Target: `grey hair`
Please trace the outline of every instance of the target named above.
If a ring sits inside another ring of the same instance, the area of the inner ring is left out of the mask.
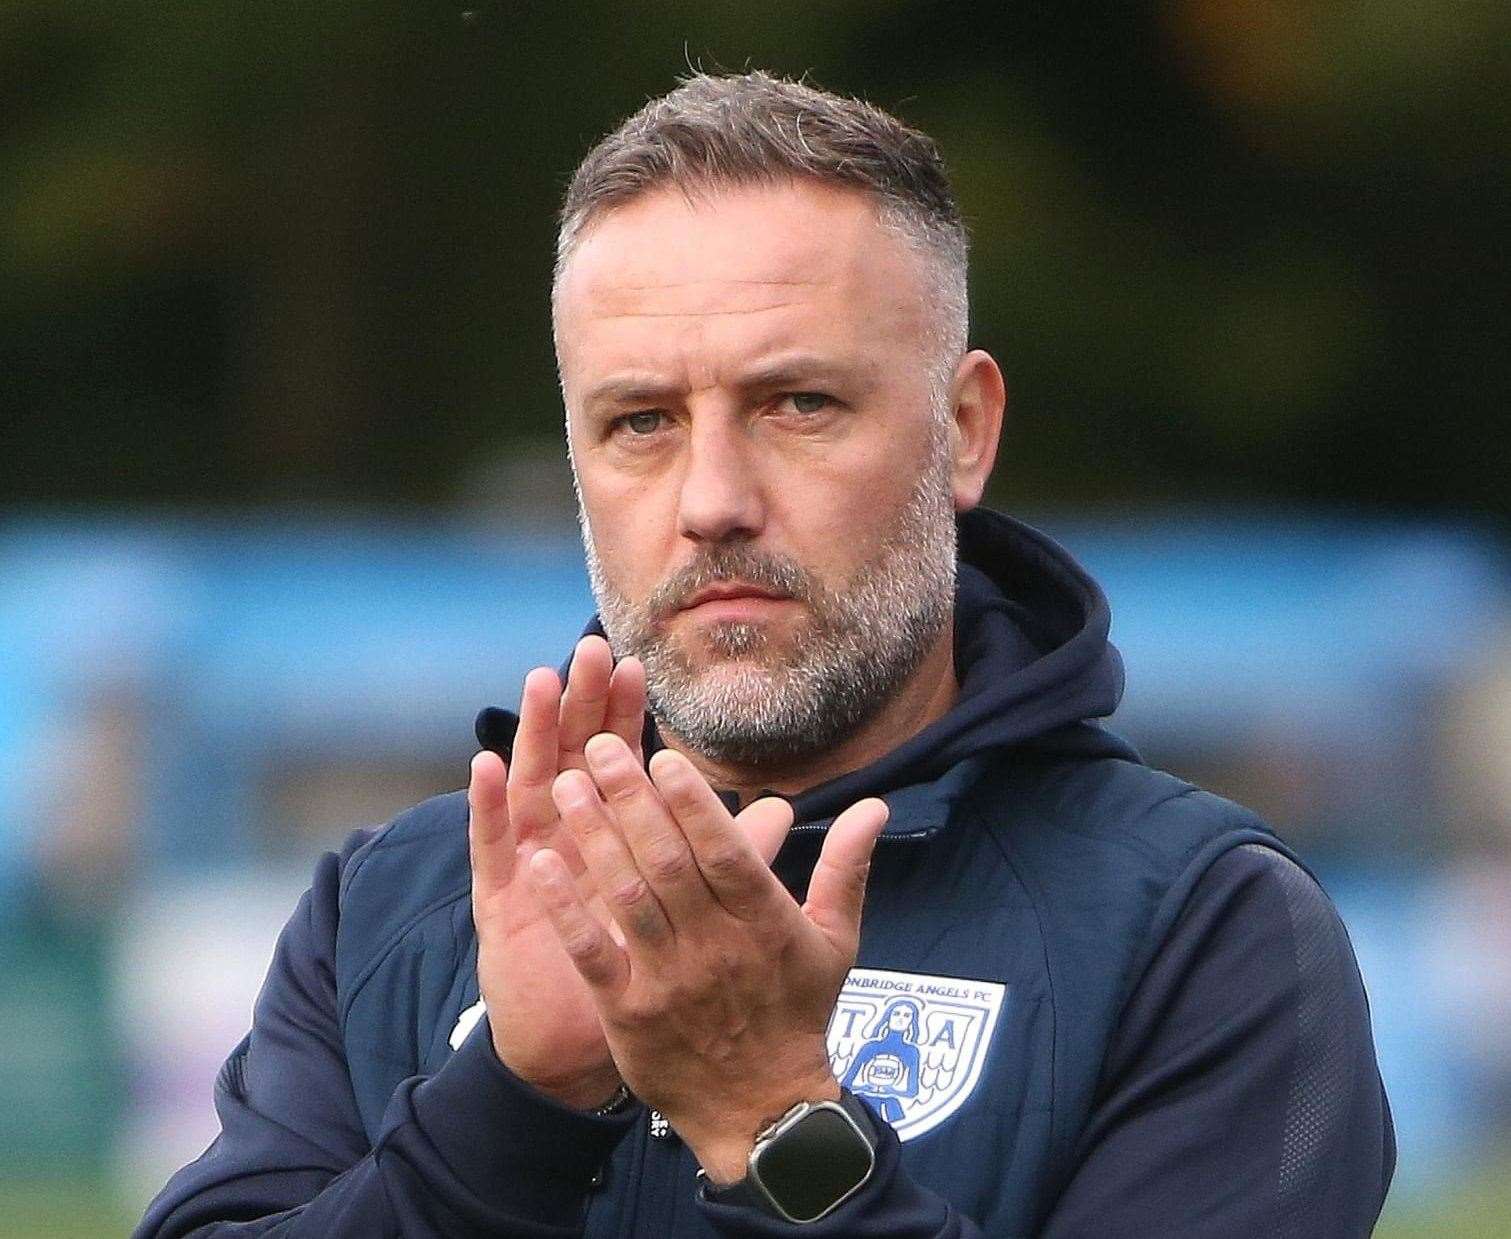
[[[558,235],[553,300],[567,262],[588,226],[598,217],[650,191],[671,185],[689,197],[735,186],[774,183],[803,178],[867,192],[876,199],[879,221],[927,259],[930,289],[939,325],[935,344],[940,355],[934,385],[946,384],[968,341],[968,233],[934,141],[872,104],[758,71],[735,75],[691,74],[671,93],[652,100],[593,148],[575,171],[565,195]]]

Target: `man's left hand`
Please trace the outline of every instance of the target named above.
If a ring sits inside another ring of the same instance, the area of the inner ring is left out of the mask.
[[[741,1180],[757,1131],[799,1101],[836,1100],[840,1090],[829,1063],[825,1032],[845,976],[855,959],[870,855],[888,815],[884,802],[869,798],[849,808],[830,826],[801,908],[768,868],[793,822],[790,806],[778,797],[756,801],[734,818],[688,759],[669,749],[654,755],[648,776],[622,738],[603,733],[586,746],[587,771],[565,771],[554,782],[553,796],[591,878],[623,936],[621,945],[588,910],[567,866],[554,849],[541,850],[530,860],[530,875],[563,945],[593,994],[612,1056],[630,1089],[666,1117],[716,1184]]]

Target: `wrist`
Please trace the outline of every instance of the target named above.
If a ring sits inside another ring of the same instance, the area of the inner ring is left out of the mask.
[[[706,1181],[699,1196],[715,1207],[751,1208],[791,1223],[812,1223],[832,1214],[864,1188],[877,1169],[881,1133],[866,1105],[852,1094],[842,1094],[838,1102],[800,1102],[758,1135],[745,1178],[727,1187]]]
[[[742,1181],[748,1174],[750,1156],[759,1135],[799,1102],[839,1101],[841,1089],[836,1079],[830,1076],[761,1108],[759,1112],[747,1109],[732,1112],[708,1130],[682,1130],[673,1118],[672,1124],[697,1159],[706,1179],[715,1187],[725,1187]]]
[[[530,1086],[556,1101],[571,1108],[591,1113],[607,1110],[626,1097],[623,1084],[616,1069],[605,1073],[596,1073],[574,1078],[541,1080],[522,1077]]]
[[[588,1112],[600,1111],[620,1098],[624,1086],[618,1070],[611,1061],[605,1065],[567,1073],[548,1073],[535,1071],[512,1064],[495,1042],[494,1051],[500,1062],[522,1081],[536,1091],[567,1107]]]
[[[689,1145],[708,1182],[716,1188],[728,1187],[743,1180],[748,1172],[748,1159],[754,1144],[754,1134],[747,1140],[730,1140],[713,1143],[705,1143],[700,1147]]]

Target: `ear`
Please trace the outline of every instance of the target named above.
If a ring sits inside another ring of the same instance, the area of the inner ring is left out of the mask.
[[[1005,380],[995,360],[984,350],[972,350],[963,357],[957,368],[952,385],[954,404],[952,412],[952,486],[956,510],[964,512],[979,504],[996,458],[1006,403]]]

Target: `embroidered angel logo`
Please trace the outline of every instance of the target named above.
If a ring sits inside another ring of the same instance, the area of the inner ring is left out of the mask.
[[[828,1046],[835,1074],[846,1087],[869,1102],[905,1142],[944,1122],[965,1103],[981,1077],[990,1042],[1008,987],[994,982],[857,968],[850,971],[828,1028]]]
[[[890,1001],[869,1032],[872,1039],[864,1042],[841,1082],[858,1095],[873,1101],[879,1115],[895,1124],[905,1116],[901,1099],[917,1097],[920,1056],[917,1046],[920,1037],[921,1015],[918,1003],[906,997]]]

